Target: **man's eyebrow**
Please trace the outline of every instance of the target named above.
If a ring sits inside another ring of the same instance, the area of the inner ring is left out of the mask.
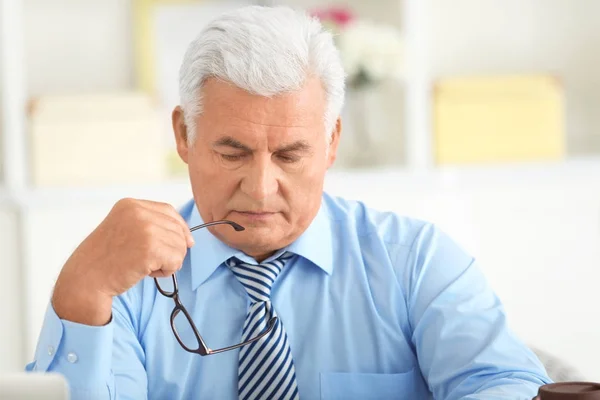
[[[277,152],[293,152],[297,151],[302,152],[306,152],[312,150],[312,147],[308,141],[304,140],[300,140],[290,144],[282,146],[276,149]]]
[[[242,150],[247,152],[251,152],[252,150],[247,146],[230,136],[224,136],[213,143],[213,147],[230,147],[235,149]]]

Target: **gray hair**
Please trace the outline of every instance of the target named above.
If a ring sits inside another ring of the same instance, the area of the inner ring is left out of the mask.
[[[190,144],[195,138],[195,118],[203,111],[201,89],[206,79],[213,77],[226,81],[250,93],[267,97],[301,89],[308,77],[314,76],[320,79],[326,94],[327,105],[324,117],[324,125],[328,140],[343,106],[345,87],[345,76],[340,57],[331,33],[323,28],[319,20],[305,13],[286,7],[247,6],[223,14],[208,24],[188,47],[181,66],[179,87],[181,104]]]

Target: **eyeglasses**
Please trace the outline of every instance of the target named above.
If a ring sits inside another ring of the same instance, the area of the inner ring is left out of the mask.
[[[234,345],[214,350],[209,348],[204,341],[193,321],[189,313],[180,300],[178,293],[178,284],[176,274],[171,276],[173,286],[167,290],[161,286],[157,278],[154,278],[155,284],[159,292],[163,295],[174,300],[175,306],[170,317],[170,322],[172,330],[177,340],[184,350],[204,356],[223,352],[239,348],[257,341],[271,332],[277,321],[277,317],[273,317],[269,321],[266,329],[255,337],[241,343]],[[175,318],[182,313],[193,332],[197,346],[188,347],[180,335],[175,324]],[[189,230],[193,231],[213,225],[223,224],[227,224],[233,227],[237,231],[243,231],[245,228],[234,222],[226,220],[220,220],[196,226]]]

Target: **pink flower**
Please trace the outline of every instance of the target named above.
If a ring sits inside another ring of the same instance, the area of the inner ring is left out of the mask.
[[[316,17],[323,22],[330,22],[339,27],[343,27],[355,19],[354,15],[350,9],[341,6],[337,7],[322,8],[314,10],[309,14]]]
[[[337,25],[344,26],[354,20],[354,16],[352,12],[348,9],[339,7],[341,8],[331,8],[330,13],[331,18]]]

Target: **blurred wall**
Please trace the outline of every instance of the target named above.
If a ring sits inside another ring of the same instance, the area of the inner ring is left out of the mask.
[[[0,369],[0,373],[12,371],[23,368],[23,358],[26,351],[26,341],[23,333],[23,323],[26,317],[27,303],[32,296],[25,296],[22,290],[23,284],[20,258],[20,240],[18,222],[18,215],[8,202],[3,200],[0,193],[0,316]]]
[[[131,13],[131,0],[79,0],[23,0],[24,8],[25,54],[27,66],[27,84],[30,97],[48,93],[65,93],[87,91],[108,91],[131,88],[133,84],[133,67]]]
[[[6,197],[0,184],[0,322],[0,373],[13,371],[19,368],[22,364],[25,351],[25,341],[23,333],[23,325],[25,308],[23,304],[22,281],[22,270],[19,258],[20,240],[17,220],[18,216],[10,201]],[[2,144],[3,118],[3,98],[1,94],[3,90],[3,82],[0,78],[0,177],[3,176]],[[2,19],[3,8],[0,7],[0,22]],[[2,53],[2,40],[0,40],[0,58]],[[0,77],[4,72],[0,62]]]
[[[2,146],[3,146],[2,134],[3,136],[3,114],[4,110],[3,105],[3,95],[0,94],[0,177],[4,177],[3,163],[4,165],[2,153],[3,154]],[[1,78],[0,81],[0,93],[3,93],[3,83]],[[0,54],[2,54],[3,44],[3,40],[0,40]],[[3,66],[0,62],[0,77],[3,73]],[[0,7],[0,19],[1,21],[3,11],[3,7]]]

